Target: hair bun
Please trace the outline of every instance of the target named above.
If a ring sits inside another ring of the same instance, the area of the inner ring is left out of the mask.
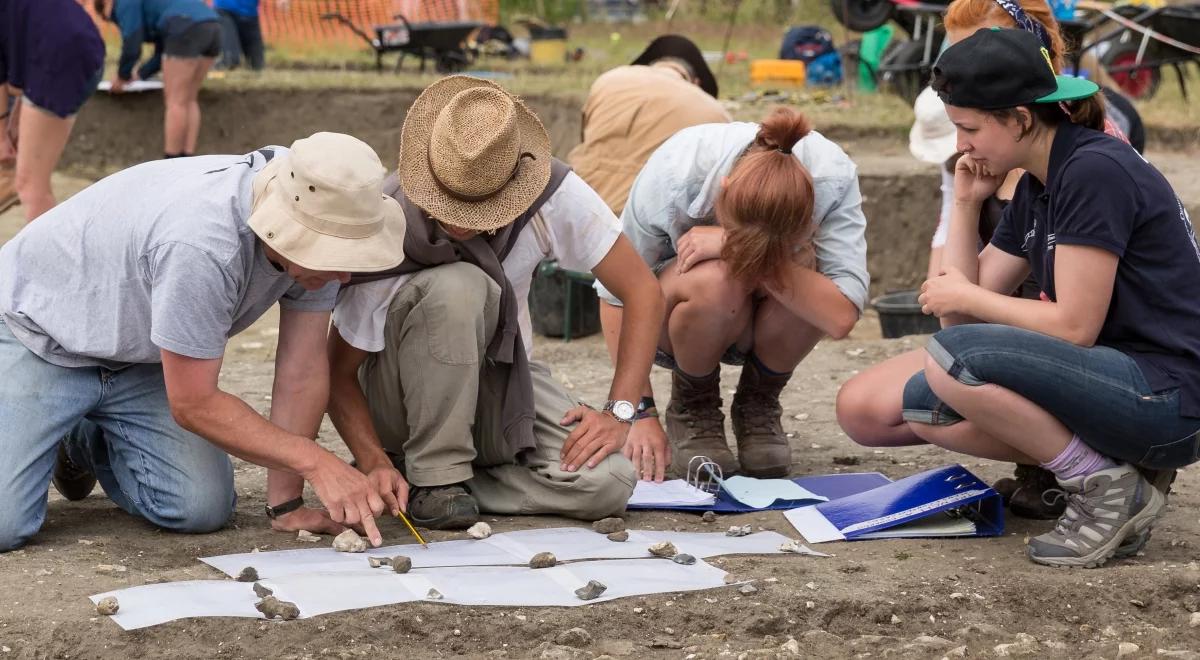
[[[764,148],[776,150],[784,154],[791,154],[795,144],[811,132],[811,125],[808,119],[801,113],[790,108],[782,107],[774,110],[761,124],[754,143]]]

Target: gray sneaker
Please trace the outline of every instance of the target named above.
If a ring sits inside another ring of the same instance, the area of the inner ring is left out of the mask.
[[[1177,475],[1177,470],[1173,469],[1156,470],[1144,468],[1138,468],[1149,482],[1165,496],[1170,495],[1171,487]],[[1150,538],[1152,531],[1150,527],[1141,533],[1128,537],[1118,548],[1113,557],[1119,559],[1133,557],[1143,550]]]
[[[477,501],[462,485],[453,484],[444,486],[426,487],[417,486],[411,490],[408,505],[408,513],[413,523],[418,526],[436,530],[457,529],[465,529],[479,521],[479,511]]]
[[[1165,508],[1166,497],[1131,465],[1124,464],[1059,483],[1067,499],[1067,508],[1052,531],[1032,539],[1026,550],[1031,560],[1044,565],[1093,568],[1101,566],[1108,561],[1127,538],[1140,535],[1149,529]]]

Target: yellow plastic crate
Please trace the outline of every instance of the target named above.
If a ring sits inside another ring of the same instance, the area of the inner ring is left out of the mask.
[[[805,85],[806,77],[806,68],[804,62],[797,60],[758,59],[750,62],[750,77],[752,84],[781,84],[801,87]]]

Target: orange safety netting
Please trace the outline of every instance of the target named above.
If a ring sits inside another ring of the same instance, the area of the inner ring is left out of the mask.
[[[264,40],[267,45],[280,45],[317,47],[336,44],[364,45],[361,38],[342,23],[321,17],[333,13],[341,14],[371,37],[375,36],[373,26],[397,23],[396,15],[402,15],[411,23],[434,21],[461,21],[470,20],[493,24],[499,21],[499,0],[292,0],[285,2],[274,0],[261,0],[259,10]],[[90,1],[81,2],[100,26],[106,37],[117,38],[117,31],[111,23],[99,20],[92,10]]]

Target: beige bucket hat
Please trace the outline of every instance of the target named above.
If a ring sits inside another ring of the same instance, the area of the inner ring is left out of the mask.
[[[395,267],[404,260],[403,246],[406,224],[401,206],[396,200],[383,194],[382,184],[387,172],[373,149],[361,140],[345,134],[320,132],[294,142],[289,152],[273,158],[254,180],[254,203],[248,224],[262,241],[291,262],[312,270],[346,272],[375,272]]]
[[[914,157],[921,161],[940,165],[957,152],[957,141],[956,128],[947,115],[944,104],[932,87],[926,87],[918,96],[914,105],[915,121],[910,131],[910,151]]]
[[[550,179],[551,151],[549,136],[537,116],[518,98],[492,82],[467,76],[449,76],[431,85],[422,92],[407,113],[402,130],[399,169],[401,185],[409,199],[433,217],[455,227],[488,232],[505,226],[527,210],[542,192]]]

